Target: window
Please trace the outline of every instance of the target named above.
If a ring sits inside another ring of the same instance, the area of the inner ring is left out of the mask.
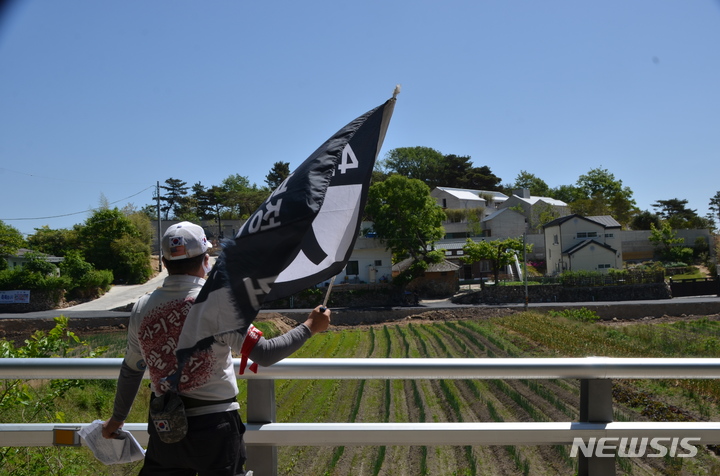
[[[377,267],[382,266],[382,260],[375,260],[373,265]]]
[[[445,250],[444,254],[446,255],[444,256],[452,256],[452,251],[448,250]]]
[[[605,236],[605,238],[613,238],[614,236],[614,234],[612,233],[607,233],[603,236]]]
[[[609,264],[599,264],[598,267],[598,269],[607,269],[611,268],[611,265]]]
[[[597,232],[578,232],[576,236],[579,239],[589,238],[596,237],[598,236]]]
[[[464,255],[464,250],[457,250],[456,253],[457,256],[460,256]]]
[[[553,238],[553,244],[557,245],[558,243],[559,245],[559,238],[557,234],[555,234]]]
[[[348,275],[359,275],[359,268],[358,261],[348,261],[348,262],[345,269],[345,274]]]

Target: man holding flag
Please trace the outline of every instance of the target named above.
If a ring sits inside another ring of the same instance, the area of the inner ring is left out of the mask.
[[[255,364],[270,365],[297,350],[312,335],[329,327],[330,311],[320,306],[311,312],[306,322],[282,336],[266,341],[252,323],[264,302],[289,296],[333,277],[346,266],[358,234],[373,168],[391,118],[399,86],[392,98],[349,123],[324,143],[294,171],[246,221],[234,239],[223,243],[223,249],[206,280],[208,243],[201,228],[184,222],[168,229],[163,239],[163,259],[170,274],[162,287],[136,304],[131,315],[127,353],[121,370],[113,415],[104,425],[103,436],[111,439],[127,416],[146,366],[150,371],[154,395],[161,397],[151,402],[150,442],[142,475],[243,475],[242,463],[245,459],[242,437],[244,427],[237,414],[236,383],[232,370],[231,348],[241,353],[241,374],[249,357],[254,361],[251,371],[257,371]],[[173,409],[184,405],[188,417],[185,429],[175,436],[176,424]],[[201,457],[195,450],[201,444],[211,456]]]
[[[231,350],[235,349],[261,366],[268,366],[292,354],[311,336],[328,328],[331,311],[314,309],[305,322],[281,336],[267,340],[252,325],[246,337],[235,332],[217,336],[209,349],[198,353],[185,365],[177,388],[184,406],[187,419],[187,436],[174,443],[163,443],[161,432],[171,430],[165,422],[148,424],[150,439],[141,475],[196,475],[242,475],[246,455],[243,440],[244,426],[238,415],[237,380],[234,372]],[[121,368],[112,417],[103,426],[103,436],[112,439],[127,417],[147,368],[150,375],[153,400],[170,390],[166,377],[178,369],[175,347],[192,305],[205,282],[204,277],[209,268],[209,244],[201,227],[187,221],[168,227],[162,239],[163,260],[169,275],[156,291],[140,299],[133,309],[128,326],[128,346]]]

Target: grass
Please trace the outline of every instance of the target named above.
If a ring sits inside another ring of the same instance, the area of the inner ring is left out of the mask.
[[[707,275],[701,271],[698,267],[692,267],[693,271],[688,273],[671,276],[673,280],[690,279],[701,279],[707,277]]]

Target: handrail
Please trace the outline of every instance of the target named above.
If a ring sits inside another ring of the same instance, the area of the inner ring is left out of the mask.
[[[453,358],[343,359],[286,359],[270,367],[260,367],[257,374],[247,371],[239,378],[248,380],[247,420],[245,439],[248,446],[248,463],[261,474],[277,474],[277,455],[273,449],[278,446],[407,445],[417,446],[452,445],[532,445],[571,444],[578,438],[640,438],[644,437],[695,438],[705,444],[720,444],[720,422],[613,422],[611,379],[720,379],[720,358],[623,358],[587,357],[582,358],[503,358],[483,359]],[[275,423],[274,381],[280,379],[581,379],[580,422],[423,423]],[[16,359],[0,358],[0,379],[116,379],[122,362],[121,358],[62,358]],[[0,446],[49,446],[53,444],[52,433],[57,426],[78,428],[86,424],[10,424],[0,424]],[[580,455],[579,474],[614,474],[614,459]],[[124,428],[132,432],[141,444],[147,444],[147,423],[127,423]],[[233,359],[235,370],[239,371],[240,359]]]
[[[260,367],[257,374],[247,371],[238,378],[247,380],[306,379],[523,379],[527,378],[544,379],[604,379],[611,378],[662,379],[667,378],[690,379],[720,379],[720,358],[626,358],[586,357],[582,358],[504,358],[482,359],[460,358],[366,358],[328,359],[288,358],[269,367]],[[54,379],[61,378],[84,379],[117,379],[122,358],[68,358],[0,359],[0,379]],[[240,359],[233,359],[235,370],[239,371]]]

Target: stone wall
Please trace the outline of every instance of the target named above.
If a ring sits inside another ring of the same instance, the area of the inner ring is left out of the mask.
[[[388,284],[344,284],[333,286],[329,296],[328,307],[370,308],[397,305],[403,304],[403,297],[396,286]],[[309,291],[304,291],[287,298],[266,303],[262,307],[266,309],[311,309],[323,303],[328,288],[317,288]]]
[[[51,310],[57,308],[61,302],[65,292],[64,290],[31,290],[29,303],[22,303],[4,304],[0,305],[0,313],[21,313]]]

